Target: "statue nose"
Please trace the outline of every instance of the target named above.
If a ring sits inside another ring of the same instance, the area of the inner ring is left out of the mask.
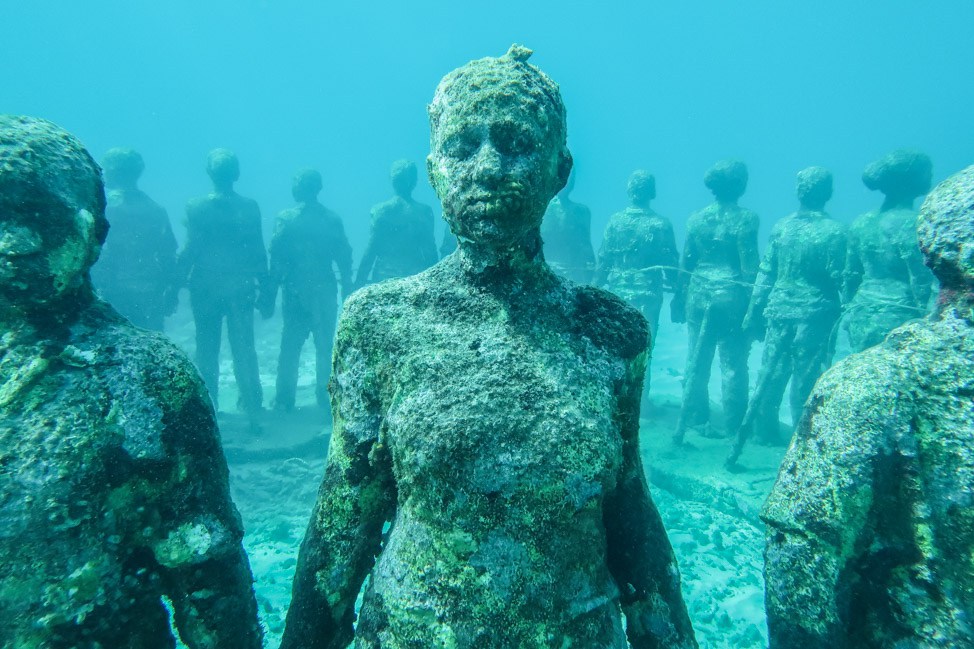
[[[490,142],[485,142],[478,151],[476,158],[476,179],[483,186],[488,189],[496,187],[503,175],[502,160],[500,154]]]

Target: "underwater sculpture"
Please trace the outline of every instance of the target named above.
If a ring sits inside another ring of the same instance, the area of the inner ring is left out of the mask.
[[[810,167],[799,172],[797,179],[797,193],[800,203],[799,210],[778,222],[772,231],[743,325],[744,333],[753,339],[765,341],[760,372],[745,416],[727,464],[733,468],[748,438],[754,432],[758,443],[776,445],[788,443],[780,436],[779,411],[786,387],[791,382],[790,404],[793,420],[796,426],[806,400],[818,378],[831,362],[833,332],[841,311],[840,297],[846,256],[847,228],[830,217],[823,209],[833,192],[833,174],[821,167]]]
[[[545,260],[556,273],[580,284],[586,284],[592,281],[595,265],[595,256],[591,239],[591,213],[588,207],[570,199],[570,195],[575,183],[575,173],[573,170],[564,188],[548,204],[541,226],[541,232]]]
[[[91,271],[92,280],[100,295],[135,325],[162,332],[165,317],[174,313],[177,305],[176,268],[177,243],[166,211],[137,186],[144,167],[142,156],[131,148],[113,148],[107,152],[102,163],[107,196],[106,215],[111,227],[98,261]]]
[[[308,169],[296,173],[292,185],[292,194],[298,205],[279,214],[270,248],[270,279],[267,290],[261,297],[269,303],[261,306],[264,313],[273,310],[277,289],[281,287],[283,324],[274,408],[288,411],[294,408],[300,352],[309,335],[313,336],[316,353],[316,401],[323,407],[327,406],[327,383],[331,367],[331,356],[337,311],[339,282],[343,300],[352,290],[352,255],[341,218],[318,201],[323,182],[319,172]],[[336,267],[340,278],[336,283]]]
[[[896,329],[877,346],[843,360],[825,374],[816,385],[762,515],[767,524],[766,572],[768,622],[771,648],[974,647],[974,389],[974,165],[939,184],[923,203],[918,222],[919,244],[929,266],[942,285],[934,314]]]
[[[262,646],[250,569],[241,544],[243,529],[229,495],[227,468],[207,392],[191,364],[164,336],[137,329],[94,295],[88,274],[107,232],[103,187],[98,167],[76,138],[47,121],[2,115],[0,125],[0,417],[0,647],[60,649],[134,647],[150,649],[175,647],[165,597],[182,640],[190,647],[257,649]]]
[[[884,194],[884,201],[880,209],[860,216],[851,224],[845,277],[843,328],[847,331],[852,351],[861,351],[879,343],[891,330],[909,320],[921,317],[929,311],[928,304],[932,291],[933,277],[925,266],[917,244],[916,233],[917,213],[913,207],[914,200],[929,191],[932,177],[932,164],[929,157],[919,151],[897,150],[866,167],[863,173],[863,182],[870,190],[878,190]]]
[[[398,160],[391,166],[390,177],[395,194],[393,198],[372,207],[370,236],[359,267],[355,285],[359,287],[387,279],[409,276],[422,271],[436,263],[439,257],[434,237],[434,217],[431,207],[415,200],[412,195],[417,183],[417,169],[415,164],[407,160]]]
[[[684,380],[683,400],[674,440],[675,444],[682,444],[688,427],[704,427],[704,434],[714,434],[709,427],[710,407],[708,386],[714,354],[719,348],[722,379],[722,400],[727,434],[733,434],[740,426],[747,408],[748,390],[748,358],[750,342],[744,335],[742,326],[760,261],[757,240],[759,221],[757,214],[737,205],[746,188],[748,179],[747,167],[741,162],[732,160],[717,163],[706,173],[704,182],[717,201],[688,218],[686,242],[682,253],[679,283],[671,305],[673,322],[687,322],[689,349]]]
[[[256,202],[237,193],[232,187],[239,177],[239,163],[235,154],[225,149],[215,149],[208,154],[207,171],[215,190],[208,195],[191,200],[187,205],[187,242],[178,259],[181,280],[188,283],[195,326],[197,364],[214,404],[218,408],[219,355],[222,336],[222,324],[225,319],[233,363],[233,372],[239,392],[238,406],[251,417],[251,424],[256,426],[256,417],[262,409],[263,396],[254,337],[254,308],[257,303],[264,309],[263,316],[270,317],[273,303],[256,295],[268,291],[268,266],[262,234],[260,211]]]
[[[352,640],[355,599],[364,580],[369,578],[354,634],[355,647],[628,647],[695,647],[674,555],[648,489],[639,454],[637,414],[649,331],[639,313],[606,291],[561,280],[543,261],[539,224],[549,200],[566,181],[572,164],[566,141],[565,111],[557,84],[527,61],[531,51],[516,45],[503,57],[476,60],[446,75],[429,106],[432,145],[427,167],[451,228],[459,237],[459,251],[422,274],[369,287],[350,296],[339,323],[331,388],[335,418],[325,475],[300,553],[282,645],[283,649],[343,648]]]
[[[678,281],[679,256],[671,222],[651,209],[650,203],[656,196],[655,176],[638,169],[629,178],[626,190],[631,204],[626,209],[611,216],[605,230],[599,252],[594,284],[611,291],[639,310],[648,321],[651,337],[651,345],[655,344],[664,291],[674,291]],[[643,412],[647,409],[650,384],[650,371],[647,365],[643,391]]]

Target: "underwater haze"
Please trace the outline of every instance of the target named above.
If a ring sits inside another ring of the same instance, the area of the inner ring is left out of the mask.
[[[718,159],[737,158],[748,166],[749,182],[740,204],[759,214],[761,255],[773,224],[796,209],[795,173],[816,164],[834,173],[835,193],[825,209],[845,225],[884,200],[861,182],[865,165],[902,146],[920,150],[932,159],[934,184],[974,162],[974,38],[974,3],[969,0],[886,0],[882,2],[747,0],[449,2],[445,0],[333,2],[306,0],[0,0],[3,60],[0,69],[0,112],[47,118],[76,135],[99,161],[112,147],[133,147],[146,161],[140,187],[167,210],[181,249],[186,241],[186,200],[210,192],[206,153],[223,146],[240,157],[239,192],[259,204],[265,241],[270,241],[277,213],[292,206],[292,176],[308,166],[322,174],[321,203],[342,217],[357,269],[369,238],[370,208],[391,196],[390,164],[403,157],[419,165],[416,199],[433,207],[438,245],[445,228],[438,199],[426,180],[425,159],[431,148],[427,107],[442,76],[473,59],[502,55],[515,42],[535,51],[530,60],[560,85],[568,116],[568,140],[577,172],[572,198],[592,209],[591,238],[597,251],[609,216],[627,207],[626,182],[635,168],[655,174],[658,197],[651,207],[672,221],[678,248],[683,246],[688,215],[713,201],[702,177]],[[671,322],[666,305],[652,356],[651,411],[641,419],[642,459],[682,575],[684,597],[700,646],[731,649],[767,647],[763,575],[764,526],[758,514],[773,485],[785,448],[751,445],[743,474],[723,471],[730,440],[695,438],[691,452],[675,451],[670,439],[677,425],[688,357],[686,325]],[[276,647],[284,627],[298,550],[321,481],[331,425],[316,402],[314,350],[307,343],[301,357],[295,410],[267,412],[259,435],[233,406],[239,393],[225,344],[219,365],[220,425],[234,500],[241,513],[267,647]],[[273,405],[283,319],[279,313],[254,325],[264,406]],[[165,333],[192,357],[196,344],[187,291],[182,292],[178,311],[166,321]],[[754,386],[763,347],[759,342],[750,352],[750,386]],[[712,372],[711,394],[719,394],[720,373]]]
[[[344,217],[354,250],[361,251],[368,232],[368,207],[388,195],[388,167],[403,156],[421,164],[428,151],[427,103],[440,76],[471,59],[502,54],[513,41],[536,50],[533,60],[561,85],[569,113],[569,143],[577,164],[576,198],[592,207],[595,244],[609,215],[625,205],[625,181],[634,168],[646,168],[658,177],[658,211],[674,220],[679,239],[685,215],[710,201],[700,179],[714,160],[736,156],[749,164],[751,182],[742,202],[763,216],[763,231],[794,207],[794,174],[812,163],[832,169],[837,181],[831,213],[846,221],[878,202],[858,180],[864,165],[897,146],[916,147],[932,156],[937,181],[969,163],[974,144],[971,127],[974,4],[963,0],[934,2],[892,0],[879,3],[690,0],[686,2],[372,2],[314,2],[310,0],[174,0],[166,2],[11,0],[3,2],[4,57],[0,101],[4,111],[46,117],[78,135],[98,158],[113,145],[135,147],[146,159],[145,189],[169,210],[179,233],[185,200],[209,189],[204,167],[206,151],[218,146],[234,149],[242,160],[241,191],[259,201],[268,227],[275,213],[290,204],[289,179],[297,167],[314,166],[324,174],[323,202]],[[419,200],[436,203],[431,190],[421,181]]]

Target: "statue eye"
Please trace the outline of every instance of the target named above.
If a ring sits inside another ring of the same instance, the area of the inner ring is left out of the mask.
[[[531,136],[530,132],[522,128],[514,122],[503,122],[493,126],[491,130],[491,140],[498,152],[504,155],[515,156],[527,155],[535,149],[535,140]]]
[[[481,143],[481,139],[476,132],[470,129],[464,129],[448,136],[442,146],[443,153],[448,157],[459,160],[466,159],[472,156],[479,148]]]

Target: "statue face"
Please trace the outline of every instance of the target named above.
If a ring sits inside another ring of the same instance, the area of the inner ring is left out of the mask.
[[[98,245],[94,237],[95,219],[91,213],[83,209],[72,215],[40,215],[32,210],[16,211],[0,214],[0,303],[15,307],[25,307],[53,302],[80,285],[84,280],[92,255],[92,247]]]
[[[529,114],[517,108],[517,102],[480,102],[448,108],[440,118],[432,137],[432,149],[428,162],[431,180],[443,204],[444,215],[454,233],[463,238],[479,242],[506,245],[519,241],[525,234],[539,227],[547,204],[567,179],[571,163],[570,155],[561,143]]]

